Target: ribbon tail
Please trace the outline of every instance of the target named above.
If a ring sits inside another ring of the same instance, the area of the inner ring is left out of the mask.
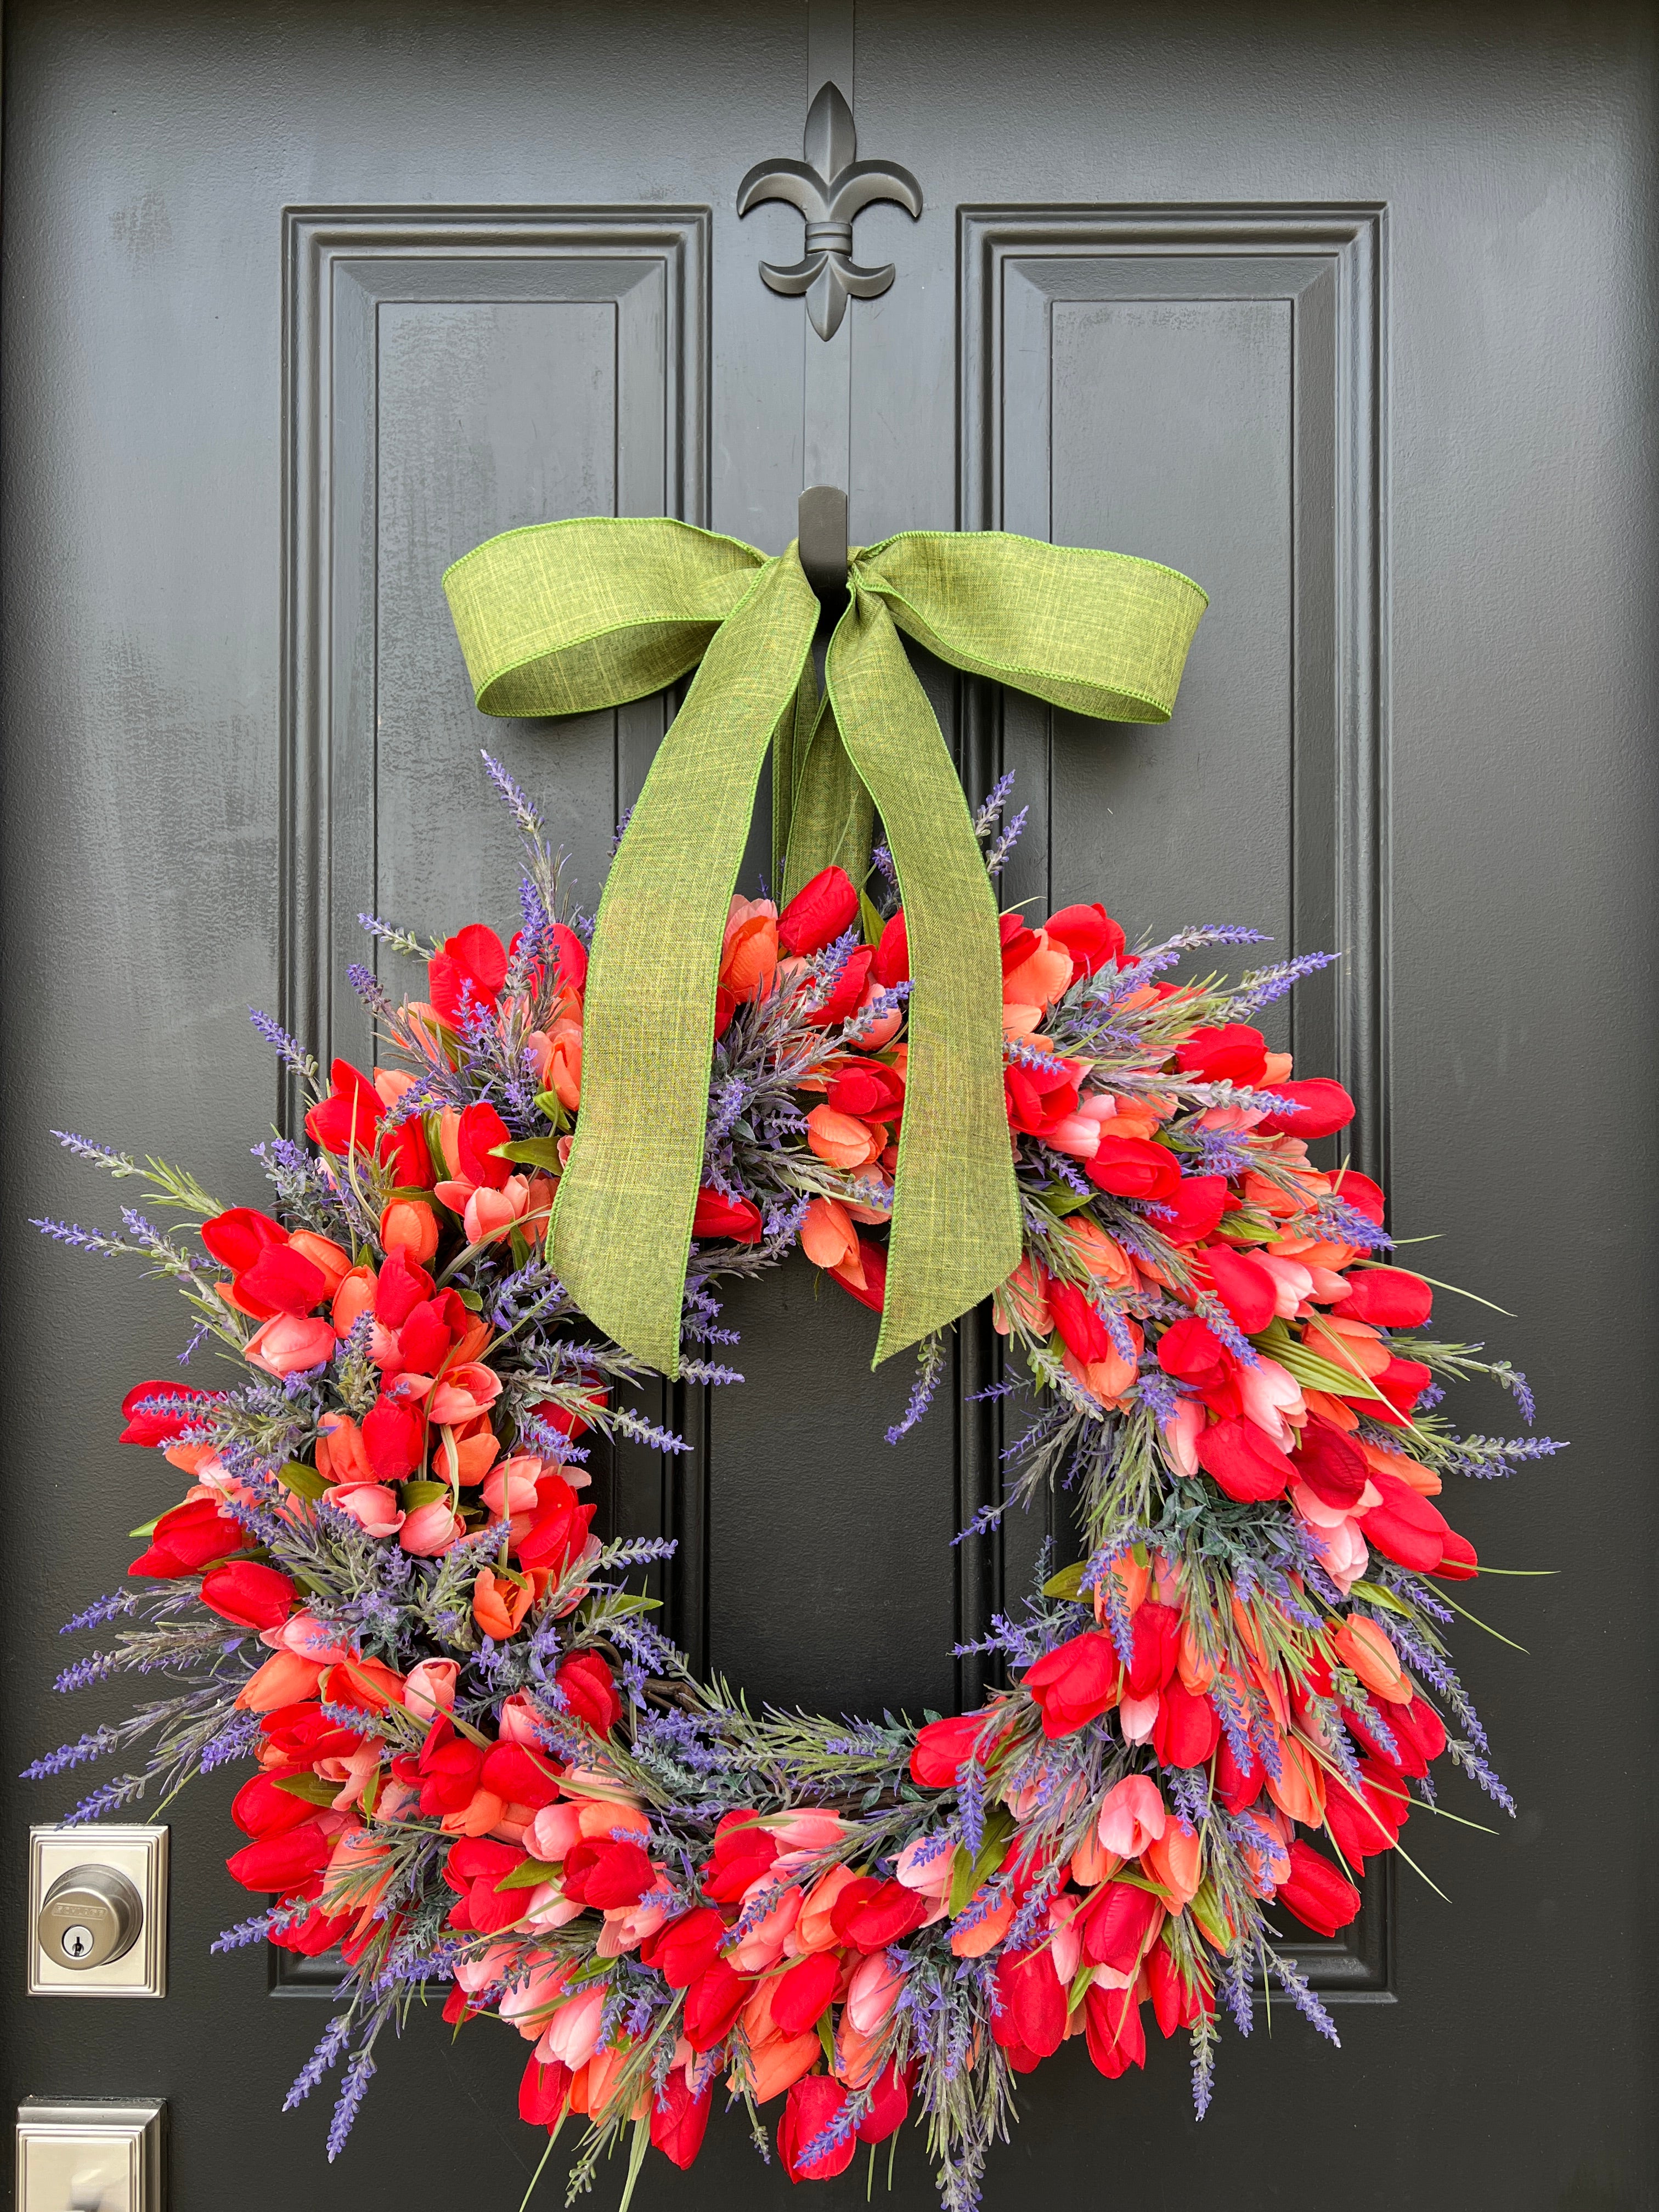
[[[875,812],[870,793],[846,750],[830,700],[826,696],[818,710],[808,743],[796,753],[793,804],[787,840],[787,865],[781,880],[781,902],[793,897],[813,877],[831,865],[840,865],[860,890],[864,888],[870,869]]]
[[[585,1002],[583,1092],[575,1134],[548,1234],[552,1263],[578,1307],[623,1347],[671,1377],[678,1372],[682,1298],[704,1146],[718,968],[729,902],[738,875],[766,750],[793,703],[816,627],[818,605],[794,562],[769,562],[711,641],[684,704],[660,746],[610,872],[596,922]]]
[[[913,986],[908,1008],[908,1059],[883,1317],[874,1364],[954,1320],[1006,1280],[1021,1257],[1021,1224],[1002,1080],[1001,969],[997,909],[963,791],[935,717],[881,599],[857,587],[828,650],[827,682],[847,754],[879,810],[904,903]]]

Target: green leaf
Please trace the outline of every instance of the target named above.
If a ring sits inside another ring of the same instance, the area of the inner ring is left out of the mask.
[[[159,1513],[145,1523],[128,1532],[131,1538],[149,1540],[152,1537],[162,1515]]]
[[[559,1877],[561,1869],[556,1863],[540,1862],[532,1858],[508,1872],[494,1886],[497,1893],[534,1887]]]
[[[569,1116],[556,1091],[550,1089],[535,1094],[535,1103],[538,1108],[553,1125],[556,1132],[562,1132],[570,1126]]]
[[[1351,1587],[1350,1596],[1358,1596],[1365,1601],[1407,1618],[1411,1617],[1412,1608],[1395,1593],[1376,1583],[1365,1580],[1358,1580]]]
[[[330,1486],[314,1467],[299,1461],[290,1461],[277,1470],[277,1478],[290,1492],[307,1499],[314,1500],[324,1496]]]
[[[948,1904],[951,1918],[963,1912],[983,1881],[1000,1868],[1008,1843],[1015,1830],[1014,1821],[1006,1808],[996,1804],[987,1810],[981,1848],[970,1863],[964,1846],[958,1845],[954,1856]]]
[[[1079,1194],[1063,1185],[1054,1184],[1038,1194],[1040,1200],[1048,1211],[1061,1220],[1093,1203],[1093,1194]]]
[[[331,1806],[341,1785],[325,1782],[311,1773],[277,1778],[276,1787],[307,1802],[320,1806]]]
[[[483,1311],[483,1303],[482,1294],[475,1290],[463,1288],[457,1291],[455,1294],[465,1307],[475,1313]]]
[[[1042,1595],[1075,1601],[1080,1598],[1086,1563],[1079,1561],[1063,1568],[1048,1580],[1042,1586]]]
[[[517,1140],[493,1147],[494,1156],[556,1174],[561,1172],[557,1138],[549,1137]]]
[[[873,948],[878,944],[885,925],[867,894],[861,890],[859,896],[859,908],[860,925],[866,944]]]
[[[407,1481],[401,1486],[402,1502],[406,1509],[411,1510],[428,1504],[436,1502],[449,1496],[451,1488],[447,1483],[427,1480]]]

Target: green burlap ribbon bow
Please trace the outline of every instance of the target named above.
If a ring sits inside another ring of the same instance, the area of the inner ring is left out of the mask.
[[[1150,562],[994,533],[905,532],[850,555],[848,607],[826,649],[824,701],[817,699],[811,653],[820,610],[793,545],[779,557],[672,520],[580,519],[511,531],[457,561],[442,580],[481,711],[507,717],[568,715],[618,706],[697,672],[635,805],[599,904],[586,995],[581,1111],[550,1231],[553,1264],[582,1310],[619,1344],[671,1376],[678,1371],[682,1292],[703,1159],[716,981],[726,924],[767,750],[775,747],[775,860],[784,899],[834,860],[861,884],[869,864],[872,808],[878,810],[904,903],[911,971],[907,1081],[877,1362],[958,1317],[1008,1276],[1021,1255],[1021,1225],[1005,1108],[998,913],[963,791],[938,724],[897,635],[901,628],[945,661],[1083,714],[1116,721],[1167,721],[1206,595],[1188,577]]]

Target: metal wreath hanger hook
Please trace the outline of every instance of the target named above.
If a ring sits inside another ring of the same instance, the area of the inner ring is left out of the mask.
[[[798,509],[798,556],[807,580],[822,605],[826,617],[837,617],[847,597],[848,565],[848,494],[843,489],[821,484],[806,488],[800,495]]]
[[[802,161],[775,160],[757,164],[742,180],[735,204],[740,218],[763,201],[782,200],[796,206],[805,217],[805,255],[793,264],[761,264],[764,283],[781,295],[805,296],[809,319],[820,338],[828,341],[841,325],[848,296],[877,297],[894,282],[894,264],[865,268],[852,261],[853,220],[866,206],[878,201],[896,202],[918,218],[923,208],[920,184],[908,170],[895,165],[856,161],[857,138],[852,109],[836,82],[826,80],[811,105],[804,132]]]

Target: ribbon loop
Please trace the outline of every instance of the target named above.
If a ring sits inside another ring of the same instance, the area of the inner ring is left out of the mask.
[[[819,610],[793,545],[780,557],[673,520],[599,519],[538,526],[493,538],[457,562],[443,579],[481,712],[501,715],[564,715],[623,703],[697,672],[635,803],[599,904],[586,994],[582,1105],[549,1232],[552,1261],[582,1310],[619,1343],[671,1376],[678,1370],[681,1301],[703,1151],[716,983],[725,926],[768,747],[775,756],[774,832],[784,896],[834,861],[863,884],[874,811],[880,813],[905,907],[912,975],[907,1085],[878,1361],[958,1317],[1018,1264],[1022,1232],[1003,1098],[1000,963],[996,906],[949,750],[897,633],[902,629],[952,665],[1098,719],[1166,721],[1206,596],[1190,580],[1158,564],[993,533],[906,532],[850,556],[848,607],[827,648],[825,698],[818,702],[810,658]]]

